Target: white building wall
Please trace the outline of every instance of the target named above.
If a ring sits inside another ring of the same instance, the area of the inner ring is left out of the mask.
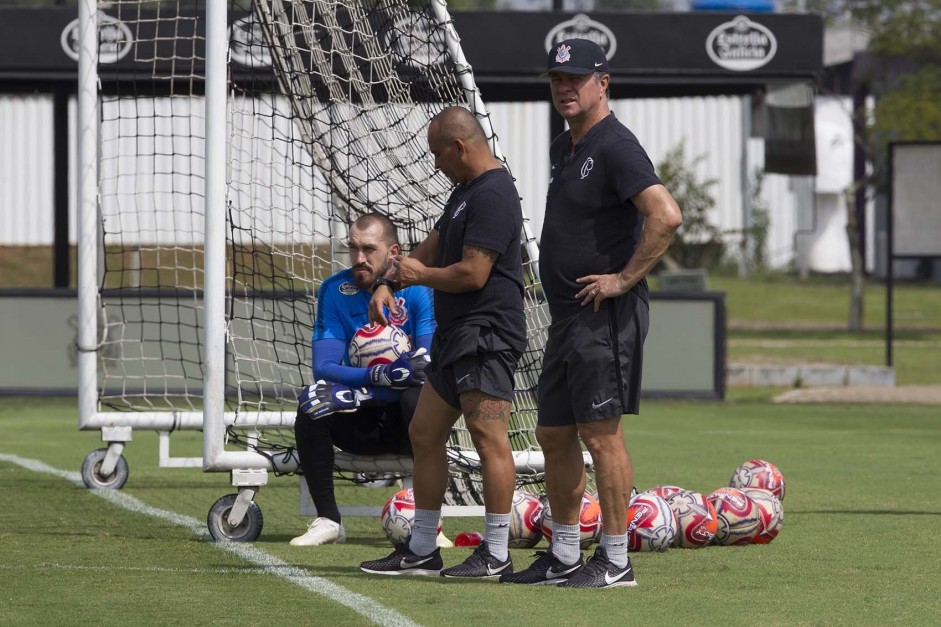
[[[53,97],[47,94],[4,94],[0,96],[0,245],[51,245],[53,241],[54,199],[54,143],[52,123]]]
[[[742,169],[743,99],[738,97],[681,98],[614,100],[611,105],[616,116],[633,131],[655,165],[665,157],[666,153],[683,142],[687,163],[691,163],[700,156],[705,157],[694,167],[699,180],[715,180],[710,190],[717,203],[711,215],[711,221],[725,231],[741,229],[743,222],[742,185]]]
[[[761,197],[770,210],[771,226],[767,239],[771,267],[784,269],[805,262],[811,270],[830,272],[849,269],[848,252],[845,245],[845,203],[836,191],[845,181],[852,164],[847,165],[844,138],[849,124],[847,103],[834,99],[818,98],[818,179],[768,174],[764,179]],[[742,193],[742,149],[744,98],[731,96],[714,97],[616,100],[611,104],[618,118],[634,131],[655,164],[680,141],[685,141],[687,160],[705,156],[696,167],[700,179],[716,179],[712,191],[717,203],[712,218],[722,230],[735,232],[742,228],[744,212]],[[53,240],[53,159],[52,98],[48,95],[18,95],[0,94],[0,245],[50,245]],[[490,104],[491,120],[517,184],[533,233],[538,237],[542,227],[545,193],[548,183],[548,162],[550,106],[547,102]],[[70,132],[70,242],[75,244],[75,132]],[[747,141],[749,175],[764,163],[762,141],[751,139]],[[75,109],[73,100],[69,105],[73,129]],[[295,223],[288,215],[279,218],[288,225]],[[736,249],[735,235],[729,237],[731,251]],[[105,159],[103,174],[112,174]]]
[[[520,195],[524,214],[529,218],[532,234],[538,238],[542,228],[544,213],[545,197],[549,179],[550,107],[548,101],[544,103],[492,103],[487,105],[492,125],[497,136],[501,150],[516,181],[517,189]]]
[[[845,272],[851,270],[849,245],[846,230],[848,219],[845,191],[853,182],[853,156],[852,99],[844,97],[818,97],[815,103],[815,124],[817,151],[818,174],[815,181],[815,190],[817,203],[816,228],[808,244],[808,266],[814,270],[824,272]]]

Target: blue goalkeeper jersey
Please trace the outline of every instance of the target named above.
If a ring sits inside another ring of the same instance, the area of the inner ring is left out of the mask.
[[[314,376],[318,378],[318,357],[316,349],[317,343],[323,340],[335,340],[341,342],[343,347],[341,365],[351,367],[346,349],[357,330],[368,323],[368,307],[371,297],[370,293],[357,287],[351,270],[347,269],[330,276],[321,285],[318,296],[317,312],[312,335],[312,360]],[[434,307],[432,289],[422,286],[411,286],[394,292],[399,312],[396,316],[386,313],[391,323],[401,328],[408,336],[413,350],[428,345],[435,329]],[[357,369],[362,370],[365,377],[365,369]]]

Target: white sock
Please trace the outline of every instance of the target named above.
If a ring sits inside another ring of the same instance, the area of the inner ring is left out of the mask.
[[[581,555],[580,542],[580,527],[578,524],[570,525],[561,524],[554,522],[552,531],[551,550],[552,555],[554,556],[565,565],[572,565],[578,562]]]
[[[411,538],[409,547],[414,554],[421,556],[428,556],[436,550],[436,540],[438,532],[438,524],[440,521],[440,510],[425,510],[416,508],[411,531]]]
[[[616,566],[621,569],[625,569],[628,563],[627,546],[627,534],[619,535],[610,535],[602,533],[600,544],[605,551],[609,560]]]
[[[510,514],[496,514],[488,512],[485,515],[485,521],[486,527],[484,541],[486,541],[490,554],[495,558],[503,562],[508,558],[508,545]]]

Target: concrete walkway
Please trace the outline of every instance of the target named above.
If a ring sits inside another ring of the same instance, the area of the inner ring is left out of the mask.
[[[886,367],[831,364],[770,364],[735,363],[726,365],[727,387],[779,387],[788,389],[772,399],[780,403],[894,403],[941,404],[941,385],[896,386],[894,370]]]
[[[845,386],[802,388],[789,390],[775,397],[772,401],[780,403],[893,403],[936,404],[941,405],[941,386],[921,385],[923,386]]]

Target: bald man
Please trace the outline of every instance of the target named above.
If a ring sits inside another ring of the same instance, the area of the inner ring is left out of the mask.
[[[492,578],[514,571],[507,547],[512,496],[515,485],[515,468],[507,432],[516,366],[526,346],[521,245],[522,211],[517,190],[508,172],[493,155],[482,128],[470,111],[454,106],[433,117],[428,130],[428,143],[437,167],[455,186],[431,233],[408,257],[396,256],[390,276],[379,279],[370,304],[370,319],[387,325],[385,310],[396,311],[392,290],[419,284],[433,288],[437,329],[432,340],[431,361],[409,432],[414,458],[414,491],[416,508],[410,541],[385,558],[361,563],[362,572],[387,575],[440,575],[447,577]],[[463,563],[445,569],[435,540],[448,477],[446,442],[453,426],[462,414],[481,461],[486,515],[485,539]]]

